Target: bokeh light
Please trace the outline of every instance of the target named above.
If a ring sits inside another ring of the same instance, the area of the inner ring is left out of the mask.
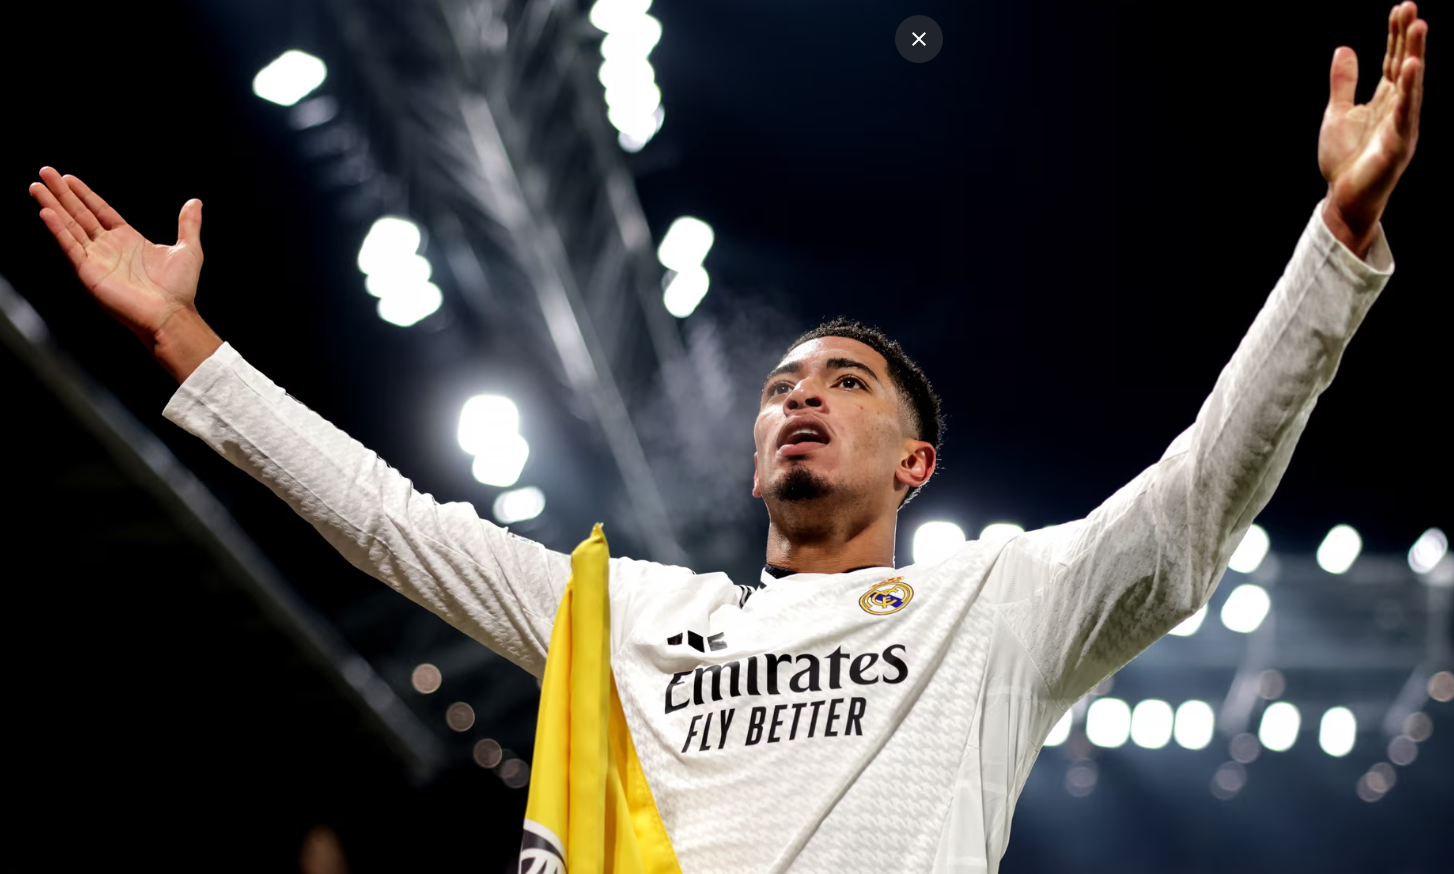
[[[429,694],[438,690],[442,683],[442,672],[434,664],[424,663],[417,666],[411,674],[411,682],[415,690],[423,694]]]

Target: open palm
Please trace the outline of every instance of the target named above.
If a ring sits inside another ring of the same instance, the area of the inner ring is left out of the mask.
[[[193,308],[203,256],[200,243],[201,201],[188,201],[179,216],[178,242],[171,246],[153,244],[123,220],[120,215],[75,176],[63,177],[49,166],[40,172],[44,184],[34,183],[29,191],[42,206],[41,217],[71,262],[80,280],[106,311],[141,337],[155,336],[170,317],[180,310]]]
[[[1343,215],[1360,224],[1376,223],[1393,189],[1413,155],[1418,136],[1419,113],[1422,100],[1426,22],[1419,20],[1415,3],[1405,2],[1391,9],[1387,47],[1380,82],[1368,104],[1354,104],[1358,75],[1357,53],[1345,46],[1336,50],[1330,73],[1330,99],[1324,115],[1318,146],[1319,166],[1330,187],[1330,196]]]

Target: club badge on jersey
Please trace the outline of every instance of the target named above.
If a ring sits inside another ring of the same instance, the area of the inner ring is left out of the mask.
[[[863,610],[874,615],[887,615],[897,612],[907,605],[913,596],[913,589],[905,582],[903,577],[894,577],[873,585],[860,597],[859,604]]]

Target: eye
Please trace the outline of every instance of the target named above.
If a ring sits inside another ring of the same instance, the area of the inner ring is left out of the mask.
[[[845,376],[839,381],[839,385],[852,388],[865,388],[866,384],[858,378],[853,376]],[[847,385],[852,382],[851,386]]]
[[[791,386],[785,382],[778,382],[768,387],[767,392],[770,395],[779,393],[779,389],[787,389]]]

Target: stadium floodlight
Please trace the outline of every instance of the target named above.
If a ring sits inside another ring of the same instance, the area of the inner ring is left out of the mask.
[[[1270,539],[1265,530],[1253,523],[1248,529],[1229,561],[1229,568],[1239,573],[1250,574],[1257,570],[1267,554],[1270,546]]]
[[[660,129],[664,121],[664,109],[660,106],[648,117],[635,117],[627,120],[628,128],[619,130],[618,137],[618,143],[623,150],[632,153],[640,151],[654,136]]]
[[[1316,554],[1317,563],[1325,571],[1332,574],[1341,574],[1346,572],[1356,560],[1362,548],[1361,538],[1352,526],[1341,524],[1333,527],[1318,548]]]
[[[1356,716],[1348,708],[1339,706],[1331,708],[1325,712],[1320,722],[1319,741],[1324,752],[1333,757],[1344,757],[1353,749],[1357,732]]]
[[[1423,533],[1410,549],[1408,555],[1409,566],[1415,573],[1426,574],[1435,568],[1448,552],[1448,541],[1444,532],[1437,528],[1430,528]]]
[[[707,254],[714,242],[714,233],[710,225],[696,217],[685,216],[677,219],[670,225],[658,249],[658,258],[661,264],[671,270],[682,272],[702,265]]]
[[[484,484],[499,487],[509,487],[517,482],[529,455],[529,444],[523,437],[514,433],[491,435],[489,441],[475,457],[472,467],[472,474],[476,480]]]
[[[686,318],[694,311],[707,292],[710,282],[707,271],[701,266],[674,274],[663,295],[663,303],[669,313],[678,318]]]
[[[1264,747],[1275,752],[1285,752],[1295,744],[1300,727],[1300,714],[1296,706],[1289,702],[1280,701],[1269,704],[1263,714],[1258,733],[1258,738]]]
[[[598,72],[598,79],[608,92],[616,88],[634,88],[655,83],[655,73],[653,65],[644,58],[622,58],[620,59],[603,61]]]
[[[530,486],[501,493],[495,500],[493,506],[493,514],[497,522],[506,525],[524,521],[538,517],[545,509],[545,496],[539,488]]]
[[[365,280],[365,287],[370,295],[381,298],[387,297],[402,290],[406,292],[417,286],[428,282],[432,273],[432,266],[428,259],[416,254],[402,255],[386,260],[377,257],[376,269],[368,273]]]
[[[400,327],[409,327],[438,310],[443,300],[442,291],[431,282],[424,282],[389,291],[388,295],[380,299],[377,305],[377,313],[382,320]]]
[[[1221,612],[1221,619],[1225,627],[1233,631],[1244,633],[1250,633],[1259,627],[1270,608],[1270,598],[1264,588],[1254,584],[1242,584],[1233,589],[1224,603]]]
[[[645,13],[637,15],[625,16],[602,41],[600,48],[602,57],[607,60],[629,59],[633,58],[646,59],[660,40],[662,33],[661,23],[655,18]]]
[[[990,540],[1009,539],[1025,532],[1023,527],[1014,523],[1000,522],[990,524],[984,527],[979,536],[980,541]]]
[[[1209,703],[1198,700],[1188,700],[1178,707],[1175,714],[1174,737],[1177,743],[1184,748],[1194,750],[1204,749],[1210,742],[1214,733],[1215,715]]]
[[[1131,716],[1130,736],[1134,743],[1143,748],[1152,749],[1160,749],[1168,743],[1173,732],[1174,716],[1171,706],[1165,701],[1154,699],[1140,701],[1133,710]]]
[[[915,533],[912,546],[913,560],[915,564],[935,562],[948,556],[966,542],[966,535],[962,528],[954,523],[945,521],[932,521],[921,524]]]
[[[1180,636],[1190,636],[1196,633],[1199,629],[1204,621],[1207,610],[1206,604],[1189,617],[1170,630],[1169,634]]]
[[[471,455],[478,455],[488,446],[492,445],[494,436],[505,434],[518,434],[520,420],[518,408],[511,399],[498,395],[483,394],[471,397],[465,403],[461,411],[457,434],[458,443],[465,452]]]
[[[271,62],[256,74],[253,81],[253,90],[257,96],[281,106],[292,106],[323,83],[327,75],[327,68],[322,60],[299,50],[288,50]]]
[[[621,134],[625,134],[636,140],[648,141],[660,127],[659,115],[665,116],[660,111],[660,105],[642,112],[627,108],[608,108],[608,120]]]
[[[1057,746],[1065,741],[1068,737],[1072,727],[1073,715],[1071,710],[1067,710],[1052,728],[1044,741],[1042,746]]]
[[[598,0],[592,6],[588,14],[588,20],[597,29],[608,34],[631,25],[631,19],[645,14],[651,6],[651,0]]]
[[[1126,702],[1115,698],[1098,698],[1089,705],[1086,718],[1086,734],[1088,739],[1097,746],[1108,748],[1115,748],[1124,745],[1130,735],[1131,721],[1131,711]]]
[[[409,220],[394,216],[384,216],[374,222],[360,246],[357,264],[362,273],[388,272],[397,267],[398,262],[416,254],[422,240],[422,235],[418,226]]]
[[[623,117],[651,116],[661,104],[661,90],[654,82],[610,86],[605,93],[605,101],[611,111],[621,113]]]

